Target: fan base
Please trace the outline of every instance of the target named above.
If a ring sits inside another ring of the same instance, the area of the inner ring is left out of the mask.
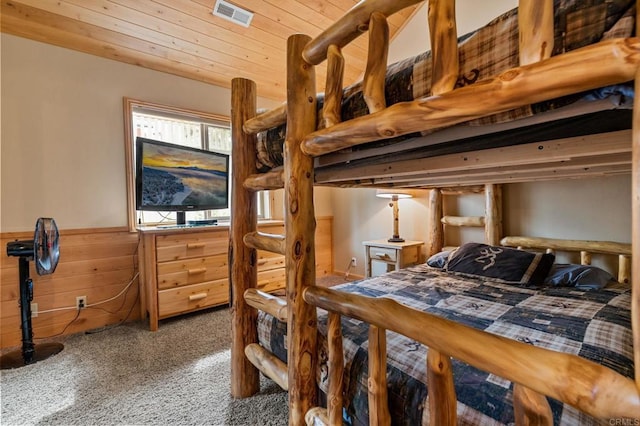
[[[34,350],[33,358],[29,365],[46,359],[62,351],[64,347],[63,344],[57,343],[43,343],[41,344],[36,344]],[[22,367],[29,364],[26,364],[21,350],[16,350],[5,354],[0,357],[0,369],[13,369]]]

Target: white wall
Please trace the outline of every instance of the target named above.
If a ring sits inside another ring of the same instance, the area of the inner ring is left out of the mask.
[[[600,240],[630,243],[631,227],[631,179],[629,174],[611,177],[509,184],[503,186],[504,235],[516,235],[555,238]],[[390,237],[392,233],[392,213],[385,200],[375,197],[375,189],[332,189],[332,198],[334,221],[334,266],[337,271],[345,271],[352,256],[356,256],[358,265],[351,272],[357,275],[364,275],[364,254],[363,241]],[[400,200],[399,228],[401,237],[410,240],[427,241],[428,197]],[[484,199],[481,194],[461,197],[445,197],[445,214],[468,216],[479,216],[484,214]],[[455,245],[469,241],[484,241],[484,232],[479,228],[462,230],[455,228],[447,230],[446,244]]]
[[[123,97],[187,108],[225,115],[230,115],[230,90],[211,85],[9,35],[1,34],[2,65],[1,122],[1,230],[5,232],[31,230],[39,216],[53,216],[61,229],[127,226],[123,110]],[[275,103],[260,99],[260,107],[273,107]]]
[[[428,9],[426,1],[414,14],[412,18],[405,26],[402,31],[395,36],[390,44],[388,62],[392,63],[418,54],[430,49],[430,40],[427,13]],[[481,27],[503,13],[518,6],[518,0],[456,0],[456,23],[458,35],[460,36]]]
[[[314,187],[314,209],[316,217],[324,217],[333,216],[334,211],[333,207],[332,194],[333,188],[323,187]],[[274,219],[284,219],[284,190],[277,190],[275,191],[270,191],[272,205],[271,210]]]

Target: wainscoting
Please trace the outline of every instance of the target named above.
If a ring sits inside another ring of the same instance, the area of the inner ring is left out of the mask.
[[[34,291],[33,303],[38,303],[38,316],[32,319],[34,340],[61,334],[70,334],[97,328],[127,320],[140,319],[137,272],[138,268],[137,250],[139,234],[129,232],[127,227],[73,230],[60,230],[60,261],[53,275],[37,276],[33,262],[29,262]],[[6,246],[9,241],[33,239],[33,232],[0,233],[0,242],[2,249],[0,268],[1,311],[0,316],[1,348],[21,345],[21,330],[19,300],[19,284],[18,257],[7,257]],[[79,312],[75,309],[77,296],[87,296],[88,307]]]
[[[141,319],[138,272],[138,253],[139,237],[137,232],[129,232],[127,227],[71,230],[60,230],[60,260],[54,274],[41,276],[37,275],[34,264],[30,261],[30,276],[33,281],[34,292],[33,303],[38,303],[38,316],[32,319],[34,340],[37,344],[39,339],[62,334],[66,335],[91,330],[121,322]],[[1,254],[0,259],[0,290],[1,294],[0,315],[0,349],[21,345],[21,327],[19,301],[19,274],[17,257],[8,257],[6,253],[6,243],[17,240],[33,240],[33,232],[0,233]],[[317,276],[330,275],[333,271],[332,217],[317,218],[316,247]],[[75,309],[77,296],[87,296],[88,307],[79,312]]]

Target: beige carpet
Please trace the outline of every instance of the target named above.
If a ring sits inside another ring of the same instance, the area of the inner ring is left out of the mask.
[[[348,282],[354,281],[353,279],[349,280],[345,279],[343,275],[329,275],[325,276],[316,278],[316,284],[319,286],[323,286],[330,287],[334,285],[342,284]]]
[[[14,370],[1,370],[1,410],[0,425],[9,425],[286,425],[288,417],[287,394],[271,381],[263,378],[261,394],[247,399],[233,400],[230,396],[229,348],[230,344],[230,316],[228,308],[200,313],[162,322],[157,332],[150,332],[142,322],[130,323],[98,333],[73,335],[58,341],[66,345],[62,352],[44,361]]]

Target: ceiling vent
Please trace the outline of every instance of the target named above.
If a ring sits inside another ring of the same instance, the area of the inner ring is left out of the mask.
[[[214,15],[233,22],[237,24],[241,25],[245,27],[249,27],[254,14],[250,12],[224,0],[217,0],[212,13]]]

